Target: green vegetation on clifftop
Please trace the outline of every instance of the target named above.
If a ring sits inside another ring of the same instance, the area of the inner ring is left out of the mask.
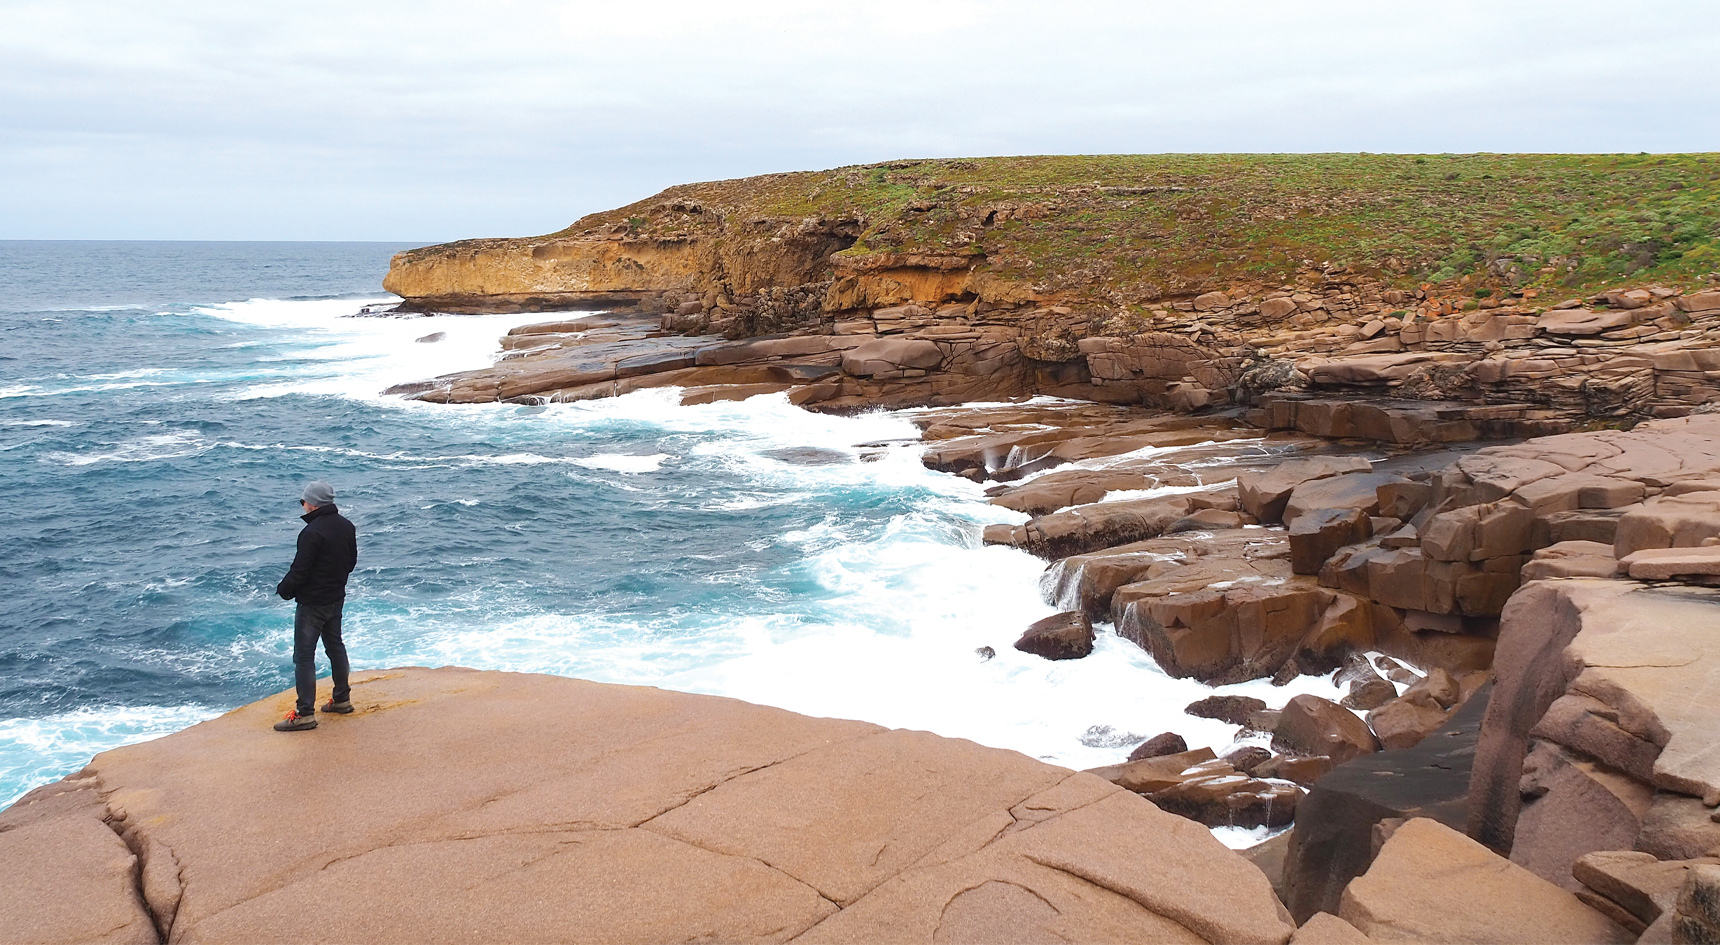
[[[633,238],[679,239],[750,230],[754,236],[810,223],[846,222],[859,238],[843,257],[883,253],[973,257],[993,274],[1050,293],[1096,294],[1125,304],[1243,283],[1287,282],[1298,269],[1344,267],[1401,285],[1463,281],[1482,293],[1493,287],[1571,293],[1624,280],[1696,284],[1720,267],[1720,155],[1427,155],[1313,154],[1309,155],[1114,155],[912,160],[676,186],[648,200],[583,218],[554,237],[623,232]]]

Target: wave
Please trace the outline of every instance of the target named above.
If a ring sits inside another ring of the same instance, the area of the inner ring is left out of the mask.
[[[105,452],[75,452],[56,451],[43,454],[42,461],[67,466],[78,467],[107,462],[136,463],[175,459],[203,454],[213,446],[192,433],[172,433],[146,436],[124,442]]]
[[[670,459],[668,454],[659,453],[645,456],[633,455],[604,454],[583,459],[571,460],[574,464],[582,467],[634,474],[657,471],[665,460]]]
[[[95,706],[34,718],[0,719],[0,809],[9,805],[30,789],[50,782],[86,765],[92,755],[114,748],[161,737],[220,714],[220,709],[194,704],[170,706]]]
[[[492,315],[435,315],[396,317],[353,317],[362,305],[395,301],[389,297],[303,300],[260,299],[193,307],[194,314],[272,332],[277,344],[257,361],[294,364],[287,377],[251,384],[230,396],[237,400],[279,397],[294,394],[326,395],[371,402],[383,400],[380,391],[394,384],[489,366],[500,351],[500,338],[511,328],[535,322],[591,316],[598,313],[531,313]],[[440,334],[442,338],[431,343],[418,340]]]

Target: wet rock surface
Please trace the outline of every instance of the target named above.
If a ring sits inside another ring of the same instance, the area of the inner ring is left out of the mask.
[[[1094,632],[1085,614],[1079,611],[1051,615],[1032,624],[1014,644],[1016,649],[1053,660],[1078,659],[1091,654],[1094,643]]]
[[[1431,818],[1460,831],[1466,829],[1471,768],[1489,696],[1477,694],[1441,728],[1407,750],[1372,752],[1335,767],[1314,783],[1300,807],[1285,864],[1285,902],[1300,922],[1319,911],[1337,913],[1344,889],[1351,879],[1365,872],[1377,851],[1373,833],[1380,822],[1417,817]]]

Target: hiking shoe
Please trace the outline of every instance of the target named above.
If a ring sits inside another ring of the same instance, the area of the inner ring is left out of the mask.
[[[321,711],[325,713],[346,714],[352,714],[355,710],[353,705],[350,701],[340,702],[338,703],[331,700],[321,707]]]
[[[314,714],[302,716],[295,711],[288,713],[282,721],[275,723],[274,730],[284,732],[308,730],[316,728],[318,723]]]

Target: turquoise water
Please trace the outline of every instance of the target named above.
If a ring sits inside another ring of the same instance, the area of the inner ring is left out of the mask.
[[[82,766],[95,751],[169,732],[290,686],[290,606],[271,593],[292,555],[301,483],[325,477],[360,532],[360,564],[351,581],[346,636],[356,667],[457,664],[668,687],[963,737],[1078,767],[1115,762],[1134,739],[1174,728],[1195,743],[1228,744],[1230,729],[1179,712],[1207,689],[1165,677],[1137,647],[1105,634],[1093,658],[1053,664],[1009,648],[1026,624],[1052,612],[1037,590],[1043,562],[1017,551],[979,546],[983,525],[1022,518],[984,502],[980,486],[923,468],[906,412],[832,418],[797,410],[779,396],[683,408],[672,390],[556,407],[427,405],[379,395],[390,384],[489,363],[506,328],[547,316],[350,318],[363,304],[388,298],[376,288],[394,245],[354,244],[0,243],[0,491],[10,498],[0,534],[0,803]],[[1289,688],[1241,687],[1278,703],[1319,680]]]

